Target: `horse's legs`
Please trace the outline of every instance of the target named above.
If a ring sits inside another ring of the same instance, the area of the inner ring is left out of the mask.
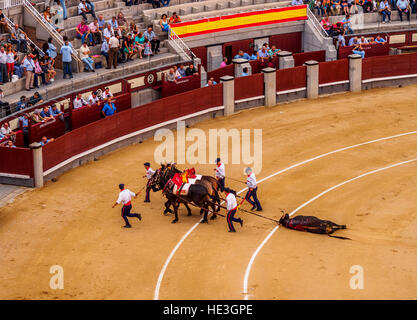
[[[171,222],[174,223],[178,222],[178,208],[179,204],[175,201],[173,204],[174,209],[175,219]]]
[[[184,204],[188,212],[187,216],[191,216],[192,214],[191,210],[187,203],[185,201]]]
[[[172,210],[169,208],[171,204],[170,200],[167,200],[164,205],[165,205],[165,209],[163,213],[165,215],[167,215],[167,213],[172,213]]]

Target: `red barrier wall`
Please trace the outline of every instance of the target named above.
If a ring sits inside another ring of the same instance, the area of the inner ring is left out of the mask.
[[[65,125],[63,121],[59,120],[58,116],[56,116],[54,121],[50,121],[43,123],[37,123],[30,126],[29,135],[29,143],[40,142],[43,136],[45,136],[49,139],[50,138],[56,138],[62,135],[64,135],[65,131]]]
[[[412,74],[417,73],[417,52],[412,54],[393,55],[385,56],[381,56],[366,58],[362,60],[362,79],[364,80],[368,79],[401,75]]]
[[[288,51],[294,53],[299,53],[301,50],[302,37],[302,33],[300,32],[293,32],[295,33],[290,33],[270,36],[269,39],[269,46],[276,45],[277,48],[282,50],[284,51]]]
[[[199,88],[201,83],[201,77],[196,75],[192,76],[184,77],[173,82],[165,81],[165,75],[163,75],[164,79],[162,82],[161,89],[162,97],[166,97],[178,94],[184,92]]]
[[[31,149],[21,148],[12,148],[4,147],[0,146],[0,172],[12,174],[17,174],[24,175],[33,176],[33,157]]]
[[[230,64],[225,67],[216,69],[211,71],[207,73],[207,79],[213,77],[216,82],[219,83],[220,79],[220,77],[227,75],[232,76],[234,76],[234,63]]]
[[[156,124],[183,116],[223,104],[222,89],[222,84],[201,88],[159,100],[136,108],[123,111],[114,115],[84,126],[70,132],[58,138],[53,142],[48,144],[43,147],[43,160],[44,170],[47,170],[73,156],[124,135]]]
[[[340,60],[325,62],[321,62],[319,65],[319,84],[329,83],[341,81],[345,80],[349,80],[349,64],[348,59],[344,59]]]
[[[365,52],[365,57],[379,56],[384,55],[388,55],[389,53],[389,49],[390,47],[388,43],[384,43],[386,44],[366,44],[362,45],[362,48]],[[338,59],[342,59],[346,58],[351,54],[353,54],[353,50],[354,46],[347,46],[343,47],[338,48]]]
[[[264,86],[263,73],[259,73],[248,76],[243,77],[239,77],[235,79],[235,86],[234,88],[235,100],[239,100],[264,95]]]
[[[325,60],[325,50],[320,50],[322,51],[316,51],[300,53],[293,54],[294,62],[295,67],[300,66],[302,66],[306,61],[310,60],[314,60],[320,62],[324,62]]]
[[[276,79],[277,91],[282,91],[306,87],[306,66],[300,66],[295,68],[283,69],[277,70],[276,75]]]

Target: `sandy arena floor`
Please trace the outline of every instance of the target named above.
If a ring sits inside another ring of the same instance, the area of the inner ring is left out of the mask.
[[[0,210],[0,299],[153,299],[160,271],[177,242],[201,219],[198,210],[194,208],[192,217],[187,217],[184,209],[180,210],[179,224],[171,225],[172,216],[163,216],[161,193],[151,193],[151,204],[144,204],[142,196],[133,202],[133,207],[144,216],[143,222],[132,220],[133,229],[123,230],[120,208],[110,209],[118,194],[117,185],[121,182],[136,192],[145,184],[143,162],[153,159],[154,149],[160,142],[149,141],[122,149],[62,175],[55,183],[49,182],[44,188],[27,192]],[[248,283],[248,299],[417,299],[417,217],[415,197],[417,190],[417,160],[357,179],[323,195],[300,210],[296,214],[313,215],[347,225],[348,229],[337,233],[354,239],[347,241],[278,228],[253,261]],[[261,108],[245,111],[227,118],[221,118],[200,123],[197,128],[263,128],[263,168],[258,180],[299,162],[341,148],[372,140],[417,130],[417,85],[394,89],[379,89],[356,94],[349,93],[325,97],[312,101],[304,100],[267,109]],[[166,269],[159,290],[159,299],[242,299],[245,270],[255,250],[275,226],[273,222],[240,212],[246,224],[234,234],[228,233],[225,219],[221,217],[207,225],[198,225],[181,244]],[[317,159],[270,178],[259,185],[259,195],[266,217],[280,218],[280,209],[290,212],[325,190],[367,172],[417,157],[417,133],[410,134],[356,147]],[[51,290],[49,268],[56,263],[64,268],[64,290]],[[352,265],[361,265],[364,271],[364,290],[352,290],[349,285]],[[243,165],[226,165],[227,176],[243,180]],[[197,173],[213,174],[214,165],[198,165]],[[238,191],[245,186],[229,180],[226,184]]]

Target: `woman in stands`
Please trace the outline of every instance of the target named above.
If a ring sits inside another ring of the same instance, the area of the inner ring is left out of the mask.
[[[144,47],[145,39],[145,38],[142,32],[140,32],[135,36],[134,40],[134,44],[138,53],[138,58],[142,58],[142,52],[144,51],[145,45]]]
[[[13,49],[11,44],[8,44],[6,50],[7,58],[6,62],[7,68],[8,81],[11,81],[14,71],[15,53],[15,52]]]
[[[162,29],[162,31],[167,32],[169,31],[169,22],[167,18],[167,15],[165,14],[163,14],[159,22],[160,25]]]

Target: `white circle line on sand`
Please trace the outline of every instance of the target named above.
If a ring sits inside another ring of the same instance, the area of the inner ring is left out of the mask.
[[[337,149],[300,162],[281,170],[274,173],[258,181],[260,183],[278,175],[295,168],[313,161],[333,154],[351,149],[370,144],[383,141],[401,137],[409,135],[416,134],[417,130],[404,133],[390,136],[372,140],[365,142]],[[188,236],[193,232],[196,227],[200,224],[201,220],[192,226],[184,235],[176,245],[171,252],[165,262],[162,268],[158,278],[154,293],[154,300],[159,300],[159,294],[164,275],[166,271],[168,266],[176,252]],[[248,189],[245,188],[237,192],[239,194]]]
[[[291,216],[312,202],[316,200],[326,194],[344,185],[362,178],[369,175],[373,174],[392,168],[407,164],[412,162],[417,161],[417,157],[412,159],[408,160],[397,163],[370,171],[335,185],[327,189],[304,203],[292,211],[288,216]],[[257,256],[260,251],[272,236],[279,228],[279,226],[275,226],[273,229],[261,243],[254,252],[249,262],[245,272],[244,279],[243,288],[244,300],[248,300],[249,296],[248,291],[248,283],[251,269],[254,262]]]

